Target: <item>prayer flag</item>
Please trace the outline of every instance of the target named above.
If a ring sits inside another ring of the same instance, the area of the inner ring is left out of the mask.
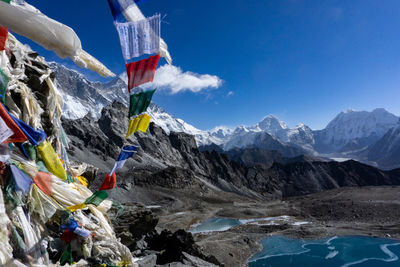
[[[8,139],[10,137],[14,135],[14,132],[10,129],[2,118],[0,118],[0,143],[2,143]]]
[[[5,141],[2,143],[9,143],[24,142],[28,139],[24,133],[12,118],[6,109],[3,104],[0,103],[0,116],[4,121],[7,126],[12,130],[14,134]]]
[[[133,8],[137,6],[136,5],[135,3],[141,3],[147,1],[145,0],[108,0],[109,5],[112,12],[112,14],[114,18],[114,20],[117,20],[122,14],[123,16],[124,11],[127,10],[133,6]]]
[[[130,97],[129,118],[140,114],[146,111],[151,102],[153,95],[156,90],[147,90],[136,94],[132,94]]]
[[[53,174],[62,180],[66,181],[68,179],[67,174],[62,164],[53,148],[49,142],[45,141],[44,142],[40,144],[37,148],[39,153],[45,164],[48,170]]]
[[[74,233],[68,230],[65,230],[61,236],[60,239],[64,241],[66,244],[70,244],[73,240],[77,238],[77,234]]]
[[[138,7],[135,3],[143,2],[143,0],[108,0],[115,22],[136,22],[145,19],[145,17]],[[161,57],[164,57],[169,64],[172,64],[172,59],[170,54],[168,50],[168,46],[162,38],[160,38],[160,51],[159,53]]]
[[[116,175],[115,172],[111,175],[106,174],[106,176],[103,183],[99,189],[100,190],[109,190],[115,188],[117,181]]]
[[[141,56],[145,54],[154,54],[159,53],[160,47],[160,15],[154,15],[153,17],[147,18],[136,22],[116,23],[115,25],[119,35],[121,47],[124,59],[127,61],[133,58]]]
[[[136,146],[125,146],[122,150],[112,170],[109,175],[110,176],[112,176],[117,169],[121,169],[124,165],[127,159],[134,156],[134,155],[137,151],[138,147]]]
[[[33,180],[33,181],[40,190],[48,196],[51,196],[52,194],[52,185],[53,181],[51,175],[51,174],[44,172],[38,171],[36,175]]]
[[[6,41],[8,37],[8,29],[2,26],[0,26],[0,51],[5,50],[5,47]]]
[[[40,142],[44,141],[47,137],[47,136],[43,131],[37,130],[10,114],[11,117],[19,127],[24,133],[27,138],[32,145],[37,146]]]
[[[152,82],[154,78],[156,68],[160,58],[159,54],[155,56],[150,56],[149,58],[141,60],[137,62],[134,62],[126,64],[126,66],[128,77],[128,89],[130,93],[131,89],[141,85],[148,82]]]
[[[26,175],[25,173],[15,166],[16,165],[11,164],[11,170],[14,180],[14,187],[15,191],[23,191],[21,192],[25,195],[29,192],[32,182],[31,178]]]
[[[88,197],[85,202],[86,205],[92,204],[96,206],[98,206],[108,197],[108,193],[106,191],[102,190],[95,192],[92,196]]]
[[[74,212],[78,210],[80,210],[86,208],[86,204],[84,203],[80,203],[82,204],[79,204],[68,207],[67,208],[69,211]]]
[[[67,264],[71,265],[73,264],[72,249],[71,244],[68,244],[62,255],[60,260],[60,264],[63,265]]]
[[[9,79],[5,73],[0,69],[0,99],[1,103],[5,104],[5,95],[9,80]],[[1,45],[1,39],[0,41],[0,47]]]
[[[138,131],[146,132],[149,126],[151,118],[149,115],[145,114],[141,115],[140,115],[135,118],[130,120],[129,125],[128,132],[126,136],[126,140],[127,139],[134,133]]]
[[[83,186],[88,187],[88,182],[86,178],[82,176],[76,176],[76,178]]]

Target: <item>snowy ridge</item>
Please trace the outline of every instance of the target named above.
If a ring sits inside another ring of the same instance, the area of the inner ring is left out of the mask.
[[[392,155],[399,149],[400,137],[400,121],[398,117],[383,109],[376,109],[371,112],[349,110],[339,113],[323,130],[313,131],[307,125],[300,123],[292,128],[282,121],[272,115],[265,116],[259,123],[252,126],[239,126],[234,129],[228,127],[220,126],[208,131],[201,130],[181,119],[175,117],[152,102],[148,110],[153,122],[159,126],[168,134],[172,132],[184,132],[194,136],[199,146],[215,144],[226,150],[234,148],[259,147],[268,150],[280,149],[284,151],[293,151],[293,148],[300,149],[305,153],[316,156],[322,153],[325,157],[338,158],[357,158],[361,152],[370,147],[375,151],[379,150],[381,155],[390,151]],[[127,78],[126,72],[105,84],[89,81],[80,73],[53,62],[49,64],[55,72],[58,84],[64,100],[64,116],[71,119],[83,118],[89,111],[93,117],[98,118],[103,107],[114,101],[121,102],[128,107]],[[373,147],[380,139],[379,144]]]
[[[354,139],[367,138],[380,138],[388,131],[397,125],[399,118],[384,109],[380,108],[372,111],[372,112],[348,110],[340,113],[331,121],[323,131],[325,142],[336,147],[342,146]]]
[[[69,119],[76,119],[84,117],[90,112],[93,118],[100,118],[102,108],[114,101],[121,102],[128,107],[127,78],[126,72],[112,80],[111,82],[104,84],[89,81],[81,74],[62,65],[53,62],[49,64],[56,74],[57,82],[64,99],[63,116]],[[194,135],[199,146],[215,143],[219,145],[223,143],[223,136],[229,133],[228,129],[224,129],[223,133],[215,132],[202,131],[178,118],[174,117],[152,102],[149,108],[148,112],[154,122],[158,125],[168,134],[173,131],[176,132],[183,132]]]

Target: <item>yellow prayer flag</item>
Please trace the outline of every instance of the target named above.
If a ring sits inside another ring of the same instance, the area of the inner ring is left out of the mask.
[[[77,179],[83,186],[88,187],[88,182],[86,178],[82,176],[76,176]]]
[[[128,132],[126,136],[126,140],[127,139],[134,133],[138,131],[146,132],[149,126],[151,118],[149,115],[145,114],[141,115],[140,115],[131,120],[130,119],[129,125]]]
[[[86,205],[85,203],[80,203],[82,204],[78,204],[73,206],[67,207],[68,210],[72,212],[74,212],[78,210],[83,209],[87,206]]]
[[[48,170],[53,174],[64,181],[67,180],[67,174],[61,162],[53,148],[49,142],[45,141],[37,147],[41,157],[43,160]]]

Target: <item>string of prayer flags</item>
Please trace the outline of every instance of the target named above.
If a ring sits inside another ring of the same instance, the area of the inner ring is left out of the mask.
[[[112,175],[106,174],[105,178],[103,182],[103,183],[98,190],[109,190],[115,188],[117,181],[117,180],[116,176],[115,171]]]
[[[127,140],[132,134],[137,132],[138,131],[139,131],[146,133],[149,126],[151,118],[150,116],[146,114],[142,114],[130,120],[128,130],[126,137]]]
[[[104,200],[108,198],[108,193],[106,191],[102,190],[95,192],[92,196],[88,197],[85,202],[86,205],[92,204],[96,206],[99,206]]]
[[[8,76],[0,69],[0,99],[1,103],[5,104],[5,95],[9,80]],[[1,39],[0,41],[0,47],[1,45]]]
[[[128,89],[130,93],[131,89],[141,85],[148,82],[152,82],[154,78],[155,72],[160,58],[159,54],[154,56],[150,56],[149,58],[141,60],[137,62],[134,62],[126,64],[126,68],[128,76]]]
[[[153,96],[156,90],[156,89],[152,90],[146,90],[136,94],[131,94],[130,97],[129,118],[136,116],[146,111],[151,102]]]
[[[134,156],[134,155],[137,151],[138,147],[136,146],[124,146],[114,166],[109,175],[110,176],[112,176],[115,172],[117,169],[121,169],[124,165],[127,159],[128,159]]]
[[[8,37],[8,29],[2,26],[0,26],[0,51],[5,50],[5,47],[6,41]]]
[[[23,194],[24,195],[28,194],[29,191],[32,183],[32,181],[25,173],[15,166],[16,165],[11,164],[10,166],[12,174],[14,181],[14,187],[15,191],[21,191]]]
[[[13,143],[24,142],[28,140],[24,133],[19,127],[14,120],[13,120],[8,112],[2,103],[0,103],[0,116],[7,126],[12,130],[14,134],[2,143]]]
[[[49,171],[56,176],[62,180],[66,181],[68,179],[67,174],[62,164],[53,148],[49,142],[45,141],[44,141],[37,147],[38,151],[46,166]]]
[[[155,15],[149,18],[135,22],[115,23],[116,28],[119,35],[121,48],[124,59],[128,61],[133,58],[141,56],[145,54],[155,54],[159,53],[160,47],[160,15]]]
[[[103,64],[88,53],[82,49],[81,41],[73,29],[55,20],[48,17],[33,6],[26,3],[22,0],[15,0],[10,4],[0,0],[0,24],[6,27],[10,30],[33,41],[47,49],[56,53],[59,57],[64,58],[68,57],[76,64],[82,67],[89,68],[98,73],[104,77],[115,76],[111,71],[106,68]]]

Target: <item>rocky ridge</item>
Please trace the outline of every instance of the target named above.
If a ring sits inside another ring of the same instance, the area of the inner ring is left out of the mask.
[[[156,186],[180,189],[200,185],[257,199],[271,199],[313,193],[344,186],[395,185],[400,184],[399,170],[389,171],[383,171],[355,161],[340,162],[325,162],[313,157],[299,155],[295,157],[286,157],[277,151],[269,152],[262,149],[239,149],[228,152],[230,156],[216,151],[200,151],[193,136],[183,133],[172,132],[168,135],[157,124],[152,123],[147,134],[139,133],[132,136],[128,142],[139,144],[141,148],[135,158],[128,161],[119,174],[123,180],[139,186]],[[90,159],[92,164],[106,167],[99,170],[105,174],[112,166],[113,159],[112,155],[117,156],[119,148],[124,141],[124,131],[127,126],[127,120],[123,117],[127,110],[122,104],[115,102],[103,109],[101,118],[96,122],[88,117],[73,121],[64,119],[63,124],[65,129],[72,141],[71,154],[76,160]],[[82,137],[83,127],[86,131]]]

